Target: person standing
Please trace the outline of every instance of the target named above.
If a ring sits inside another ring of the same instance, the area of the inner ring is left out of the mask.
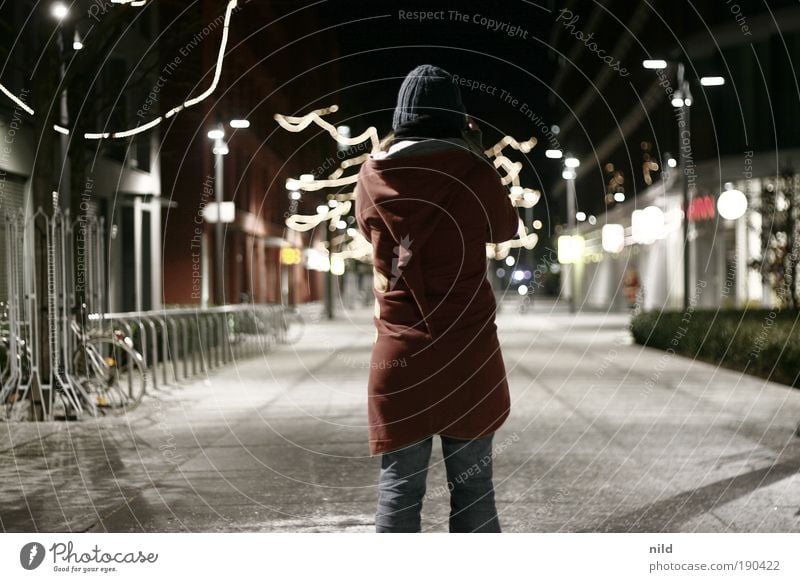
[[[373,246],[376,337],[371,357],[368,391],[369,441],[371,454],[381,454],[376,530],[380,532],[416,532],[421,530],[421,512],[433,437],[440,435],[451,497],[450,532],[500,532],[492,479],[492,437],[510,414],[508,382],[495,326],[496,301],[486,274],[486,243],[507,241],[517,233],[519,218],[498,173],[480,149],[477,128],[466,115],[460,93],[450,74],[433,65],[421,65],[410,72],[402,83],[393,117],[393,136],[386,151],[371,156],[361,167],[356,188],[356,217],[359,228]]]

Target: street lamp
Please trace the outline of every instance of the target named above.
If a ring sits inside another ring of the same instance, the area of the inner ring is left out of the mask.
[[[218,123],[216,127],[208,132],[208,138],[213,140],[213,147],[215,178],[215,202],[218,212],[224,200],[224,170],[223,156],[229,152],[227,145],[224,141],[225,133],[222,123]],[[224,268],[223,264],[224,250],[224,224],[218,219],[215,223],[215,301],[216,305],[223,305],[225,300],[224,283]]]
[[[717,201],[717,205],[718,211],[721,217],[727,220],[737,220],[743,216],[747,210],[748,204],[745,194],[739,190],[733,188],[733,183],[725,183],[725,190],[720,195]]]
[[[699,80],[702,86],[721,86],[725,84],[725,79],[720,76],[711,76],[707,77],[703,77]]]
[[[685,140],[687,148],[682,148],[682,194],[683,216],[682,224],[683,246],[683,303],[684,309],[688,309],[690,305],[691,286],[690,281],[690,249],[688,212],[691,200],[689,189],[689,172],[687,166],[687,161],[693,159],[691,140],[691,121],[690,108],[693,102],[689,80],[685,74],[685,65],[681,62],[670,62],[660,60],[645,60],[642,64],[645,69],[658,70],[665,69],[669,65],[675,65],[677,76],[677,89],[672,92],[671,104],[675,109],[682,109],[679,124],[679,144]],[[724,85],[725,81],[723,77],[715,76],[711,77],[703,77],[699,80],[702,86],[717,86]],[[672,164],[668,161],[668,165],[673,168]]]
[[[568,154],[564,160],[564,168],[561,176],[566,180],[567,211],[568,233],[575,237],[577,236],[576,225],[576,199],[575,180],[577,176],[576,168],[580,167],[580,160]],[[569,287],[570,291],[569,300],[569,309],[570,313],[574,313],[575,309],[575,276],[574,267],[571,266],[564,272],[569,274]],[[574,261],[568,264],[573,265]]]
[[[69,10],[66,4],[62,2],[55,2],[50,6],[51,13],[54,17],[60,21],[64,19],[68,16]]]
[[[69,135],[66,129],[69,125],[68,93],[64,82],[66,75],[66,61],[70,58],[66,55],[68,27],[64,21],[69,13],[69,8],[65,3],[60,1],[51,3],[50,8],[51,15],[58,21],[58,31],[56,35],[57,47],[59,54],[59,80],[62,88],[59,97],[59,124],[61,128],[59,139],[61,161],[62,165],[58,187],[59,195],[59,204],[70,205],[70,193],[71,171],[68,158]],[[77,51],[74,40],[72,46]],[[83,45],[78,41],[81,49]]]
[[[231,208],[234,203],[224,204],[224,156],[229,153],[229,148],[225,138],[224,124],[220,121],[217,125],[207,132],[207,136],[213,142],[212,151],[214,158],[215,182],[215,200],[216,214],[210,212],[206,221],[215,223],[215,301],[218,306],[225,303],[224,274],[224,224],[235,220],[235,207]],[[246,128],[250,125],[247,119],[233,119],[228,124],[233,128]]]

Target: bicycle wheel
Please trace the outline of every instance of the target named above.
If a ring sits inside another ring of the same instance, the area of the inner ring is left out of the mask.
[[[139,404],[145,393],[147,381],[142,361],[141,355],[123,342],[107,338],[94,338],[79,346],[73,356],[73,370],[87,395],[98,409],[107,414],[119,415],[133,409]]]

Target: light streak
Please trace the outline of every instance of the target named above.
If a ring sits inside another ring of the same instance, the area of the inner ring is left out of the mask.
[[[358,136],[348,138],[339,134],[337,128],[333,125],[322,119],[322,115],[338,111],[338,106],[334,105],[326,109],[313,111],[301,117],[293,117],[275,113],[274,118],[281,127],[291,132],[300,132],[304,130],[313,123],[317,125],[324,130],[334,139],[341,144],[350,147],[357,145],[369,140],[372,146],[372,154],[380,150],[380,139],[376,128],[371,126]],[[308,188],[309,184],[304,184],[304,189],[313,189]]]
[[[338,106],[334,105],[328,108],[314,111],[302,116],[291,116],[276,114],[274,118],[282,128],[292,132],[301,132],[313,123],[323,129],[337,142],[346,146],[354,146],[370,140],[373,151],[343,161],[326,179],[304,180],[289,178],[286,183],[294,190],[316,191],[321,189],[357,183],[357,174],[342,178],[343,173],[349,168],[360,165],[380,149],[380,140],[376,128],[372,126],[358,136],[351,138],[342,137],[335,126],[324,120],[321,116],[338,111]],[[494,167],[505,172],[501,177],[502,185],[511,185],[510,200],[515,207],[531,208],[539,202],[542,194],[537,190],[519,186],[519,174],[523,167],[521,162],[514,162],[501,153],[508,146],[523,153],[528,153],[537,143],[535,136],[521,143],[511,136],[505,136],[491,148],[485,151],[486,156],[493,159]],[[323,222],[331,221],[330,230],[350,211],[356,192],[334,194],[329,202],[336,201],[340,203],[331,208],[321,205],[315,215],[292,215],[284,221],[287,227],[300,232],[311,230]],[[505,258],[513,248],[534,249],[540,237],[535,233],[529,232],[520,219],[518,229],[519,238],[495,244],[486,244],[487,257],[501,259]],[[329,256],[339,259],[354,259],[370,263],[372,256],[372,246],[360,232],[354,231],[351,241],[345,244],[344,249]]]
[[[349,213],[352,206],[352,201],[345,201],[334,208],[330,208],[329,210],[312,215],[302,215],[296,214],[287,218],[285,222],[286,226],[300,232],[304,232],[313,229],[321,223],[327,221],[333,221],[333,225],[343,216]]]

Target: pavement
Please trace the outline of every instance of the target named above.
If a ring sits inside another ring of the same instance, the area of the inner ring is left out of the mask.
[[[508,302],[497,319],[512,392],[512,415],[495,437],[495,486],[502,528],[511,532],[800,532],[800,439],[793,434],[800,417],[800,390],[631,344],[626,315],[595,313],[569,314],[550,304],[539,304],[522,316]],[[128,417],[49,423],[0,422],[0,528],[4,531],[182,531],[373,531],[379,459],[369,456],[366,440],[366,380],[373,332],[370,309],[341,312],[336,320],[308,323],[298,344],[281,346],[257,358],[240,361],[197,382],[169,388],[149,398]],[[439,444],[434,449],[423,515],[424,531],[447,531],[448,499]]]

